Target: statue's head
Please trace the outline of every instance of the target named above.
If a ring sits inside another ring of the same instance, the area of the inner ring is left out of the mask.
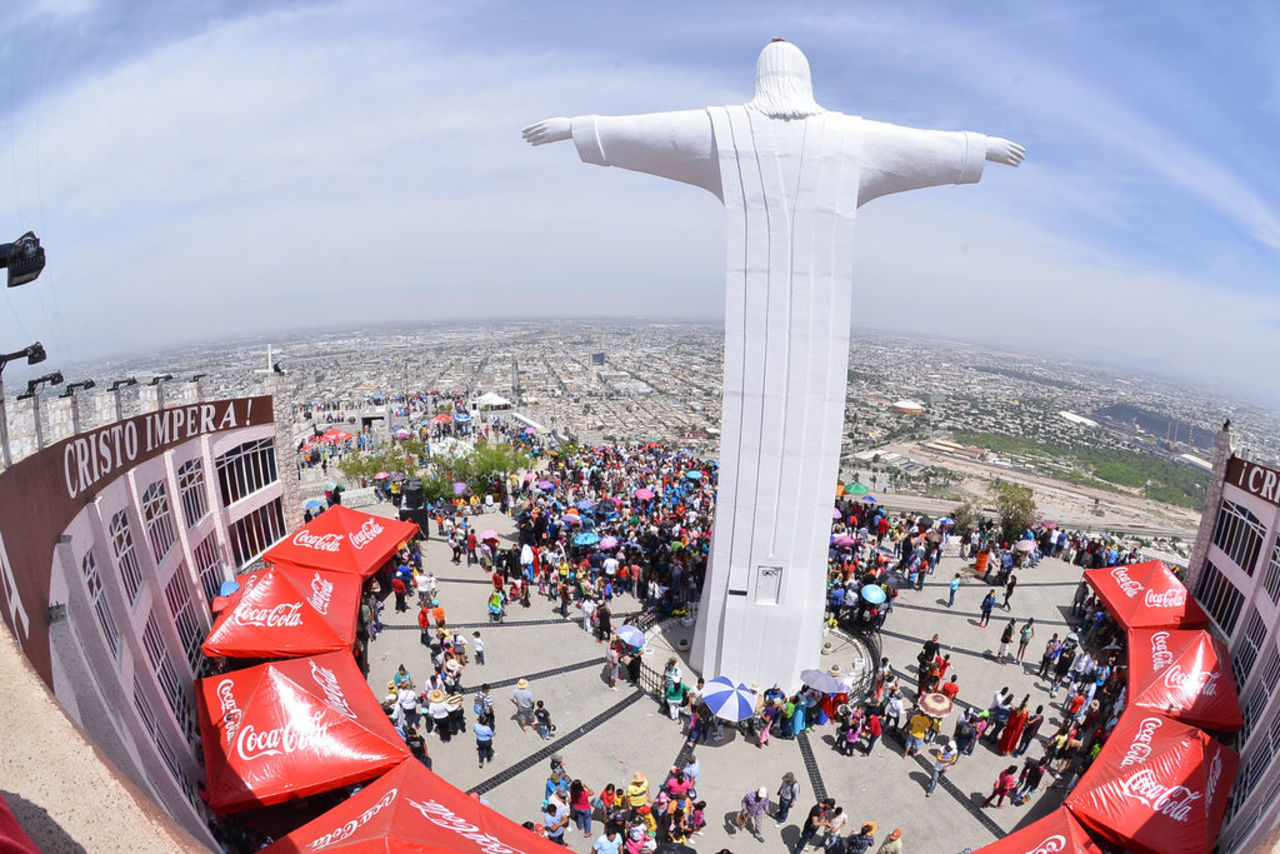
[[[755,94],[746,106],[772,118],[791,119],[803,118],[825,112],[814,100],[808,61],[799,48],[785,40],[775,38],[762,50],[757,62]]]

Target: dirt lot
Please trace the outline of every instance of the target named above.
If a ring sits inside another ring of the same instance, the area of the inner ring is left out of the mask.
[[[983,506],[990,506],[990,482],[997,477],[1029,487],[1033,490],[1036,503],[1043,518],[1055,520],[1067,530],[1108,531],[1124,532],[1137,536],[1169,538],[1174,535],[1187,544],[1194,540],[1200,519],[1199,513],[1149,500],[1137,494],[1116,492],[1068,483],[1026,472],[930,451],[915,443],[888,445],[882,450],[895,452],[926,464],[946,468],[962,479],[953,488],[963,495],[972,496]]]

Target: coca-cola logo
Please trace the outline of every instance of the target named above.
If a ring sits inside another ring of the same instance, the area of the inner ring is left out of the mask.
[[[239,730],[242,719],[242,713],[238,706],[232,690],[234,686],[233,680],[228,678],[218,683],[216,693],[219,700],[225,733],[226,743],[229,747],[233,743]]]
[[[1055,834],[1043,840],[1034,848],[1029,850],[1026,854],[1054,854],[1067,851],[1067,840],[1063,836]]]
[[[354,549],[361,550],[374,540],[376,537],[384,531],[384,527],[378,523],[373,519],[367,519],[358,531],[347,535]]]
[[[1205,790],[1205,799],[1207,804],[1212,804],[1215,795],[1217,786],[1223,770],[1221,754],[1216,751],[1211,760],[1209,770],[1206,777]]]
[[[398,796],[398,788],[392,788],[378,801],[359,815],[340,826],[328,832],[307,843],[306,848],[314,851],[323,849],[347,839],[384,809],[392,804]]]
[[[1145,597],[1146,606],[1154,608],[1171,608],[1182,607],[1186,601],[1186,589],[1182,587],[1177,587],[1159,594],[1152,590],[1148,590]]]
[[[351,719],[356,719],[357,715],[349,706],[335,673],[330,669],[311,660],[310,664],[311,674],[314,680],[324,693],[326,701],[332,708]]]
[[[235,623],[241,625],[274,628],[290,628],[302,626],[302,601],[297,601],[290,603],[280,603],[268,608],[258,608],[242,604],[233,614],[232,618]]]
[[[291,541],[295,545],[326,552],[338,552],[342,542],[340,534],[330,534],[320,535],[309,533],[305,529],[297,531]]]
[[[236,752],[243,761],[250,762],[265,756],[278,756],[311,749],[328,738],[329,724],[323,720],[325,713],[317,710],[310,718],[292,721],[284,726],[261,731],[247,725],[242,729],[236,741]]]
[[[1220,674],[1217,672],[1200,670],[1184,671],[1180,665],[1173,665],[1164,677],[1164,684],[1169,688],[1180,691],[1186,695],[1202,694],[1206,696],[1215,696],[1218,690]]]
[[[479,827],[454,813],[445,806],[433,800],[420,802],[406,796],[406,802],[419,811],[424,818],[473,842],[486,854],[525,854],[521,849],[511,847],[490,834],[482,831]]]
[[[1164,785],[1156,779],[1154,769],[1143,769],[1121,783],[1121,789],[1124,794],[1145,804],[1155,812],[1180,822],[1187,822],[1193,804],[1201,798],[1202,794],[1180,785],[1170,787]]]
[[[1111,575],[1125,595],[1130,598],[1136,597],[1144,588],[1141,583],[1131,578],[1127,571],[1127,567],[1117,567],[1112,570]]]
[[[1158,718],[1150,717],[1142,720],[1121,764],[1121,768],[1133,764],[1144,764],[1152,752],[1151,743],[1155,733],[1163,723]]]
[[[315,573],[311,581],[311,595],[308,600],[312,607],[321,614],[327,616],[334,588],[334,584],[322,578],[319,574]]]
[[[1161,631],[1153,634],[1151,638],[1152,665],[1155,672],[1159,672],[1173,662],[1173,655],[1168,648],[1167,643],[1169,636],[1169,632]]]

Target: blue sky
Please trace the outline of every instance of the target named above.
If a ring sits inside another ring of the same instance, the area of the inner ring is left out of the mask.
[[[982,131],[1023,142],[1029,159],[1017,170],[991,166],[978,186],[942,188],[878,200],[859,214],[854,323],[1128,361],[1217,384],[1234,383],[1280,401],[1280,279],[1280,7],[1273,3],[697,3],[159,3],[46,0],[21,4],[0,27],[0,237],[35,228],[49,248],[50,266],[39,283],[6,293],[0,312],[0,348],[44,339],[53,362],[316,323],[521,316],[723,316],[723,212],[707,193],[653,178],[580,164],[571,146],[525,147],[519,127],[544,116],[657,111],[745,101],[751,93],[755,56],[770,36],[785,36],[808,53],[818,101],[827,108],[914,126]]]

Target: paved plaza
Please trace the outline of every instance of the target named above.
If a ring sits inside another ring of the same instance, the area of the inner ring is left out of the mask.
[[[469,696],[464,704],[469,731],[445,744],[432,734],[427,745],[436,771],[461,789],[478,791],[490,805],[518,822],[538,820],[552,752],[562,754],[569,774],[599,793],[606,783],[625,784],[638,770],[647,776],[655,792],[686,747],[681,727],[663,715],[655,699],[621,682],[611,691],[602,675],[604,647],[583,629],[580,611],[563,621],[546,599],[533,596],[528,610],[512,603],[501,626],[489,623],[485,604],[491,581],[478,565],[452,565],[449,549],[434,533],[424,550],[424,566],[435,573],[449,623],[469,638],[478,629],[484,641],[486,665],[469,664],[462,680],[468,695],[489,682],[497,715],[494,762],[478,769]],[[774,737],[763,750],[726,727],[726,740],[697,747],[701,770],[697,793],[707,804],[707,828],[694,841],[699,850],[745,852],[793,847],[816,792],[825,792],[849,813],[849,830],[871,820],[879,825],[876,848],[894,827],[902,828],[904,851],[951,854],[980,847],[1056,808],[1067,792],[1045,785],[1027,806],[978,810],[1001,769],[1022,759],[999,756],[984,742],[952,768],[931,798],[925,797],[933,756],[902,758],[902,742],[888,731],[869,756],[844,757],[833,750],[834,726],[821,726],[793,741]],[[922,591],[904,590],[882,630],[883,648],[909,694],[915,687],[916,655],[922,642],[936,632],[960,679],[959,705],[989,706],[994,691],[1008,685],[1018,701],[1029,692],[1031,709],[1045,702],[1047,719],[1029,753],[1037,756],[1063,716],[1060,705],[1050,708],[1046,683],[1034,676],[1044,644],[1053,632],[1065,636],[1067,611],[1081,570],[1054,559],[1023,571],[1008,612],[996,607],[989,628],[978,627],[979,604],[987,589],[951,550]],[[382,618],[385,629],[370,646],[370,684],[379,699],[398,664],[404,663],[419,685],[431,668],[416,625],[417,607],[398,615],[389,597]],[[745,792],[767,785],[772,800],[787,770],[801,782],[801,795],[784,826],[765,820],[763,845],[731,821]],[[528,678],[534,697],[545,702],[557,729],[551,741],[517,727],[509,697],[519,678]],[[1036,633],[1028,649],[1026,668],[994,659],[1002,628],[1011,617],[1021,624],[1034,616]],[[672,624],[652,631],[647,664],[659,672],[683,629]],[[477,527],[496,529],[512,543],[513,520],[495,513],[478,517]],[[614,603],[615,626],[640,603],[625,594]],[[965,578],[953,609],[946,608],[947,584],[957,571]],[[571,826],[564,837],[572,849],[590,851],[590,841]],[[849,669],[838,648],[821,663]],[[365,509],[390,516],[393,507],[384,504]],[[957,712],[944,721],[944,733],[950,734]],[[685,663],[686,682],[696,678]]]

